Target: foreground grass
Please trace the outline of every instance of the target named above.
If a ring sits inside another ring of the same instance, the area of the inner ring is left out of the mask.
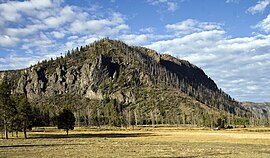
[[[265,128],[247,129],[239,129],[215,131],[199,129],[181,128],[160,128],[114,129],[110,129],[78,128],[73,131],[71,131],[69,137],[65,136],[65,132],[51,128],[46,128],[45,131],[33,132],[29,132],[29,139],[26,140],[21,138],[17,139],[0,140],[0,157],[43,157],[47,158],[52,157],[152,157],[184,157],[188,158],[197,157],[241,157],[245,158],[252,157],[261,157],[270,158],[270,129]]]

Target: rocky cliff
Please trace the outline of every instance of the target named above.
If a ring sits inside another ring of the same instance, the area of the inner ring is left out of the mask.
[[[253,119],[251,119],[253,125],[262,125],[269,126],[270,124],[270,103],[264,102],[266,103],[260,103],[246,102],[242,102],[241,105],[250,111],[249,117]]]

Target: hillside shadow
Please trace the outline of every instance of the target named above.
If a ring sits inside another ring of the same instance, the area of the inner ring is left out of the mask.
[[[94,133],[88,134],[88,133],[86,134],[69,134],[68,136],[63,134],[31,134],[31,137],[29,139],[49,138],[53,138],[57,139],[62,138],[120,138],[143,137],[154,136],[154,134],[148,133],[129,133],[125,134],[119,133],[106,133],[92,134]]]

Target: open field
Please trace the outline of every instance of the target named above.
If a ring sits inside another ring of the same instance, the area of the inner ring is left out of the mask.
[[[29,132],[29,139],[26,140],[21,138],[18,139],[0,140],[0,157],[55,157],[120,157],[124,158],[129,157],[175,157],[182,158],[205,157],[236,157],[249,158],[261,157],[270,158],[270,128],[256,128],[237,129],[214,131],[208,129],[174,128],[154,128],[148,127],[146,128],[127,129],[105,128],[99,130],[94,128],[78,128],[74,131],[70,131],[69,137],[66,137],[64,131],[60,131],[53,128],[47,128],[43,131]]]

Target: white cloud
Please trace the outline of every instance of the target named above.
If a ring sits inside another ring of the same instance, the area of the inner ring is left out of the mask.
[[[87,19],[87,14],[81,10],[77,9],[76,7],[70,6],[66,6],[63,8],[56,8],[57,12],[59,11],[59,13],[54,13],[47,17],[48,18],[43,19],[43,23],[49,28],[57,28],[63,25],[68,24],[71,22],[73,22],[75,20],[83,20]]]
[[[139,30],[141,32],[148,33],[152,33],[156,30],[155,29],[154,27],[146,27],[148,28],[143,28]]]
[[[252,14],[260,13],[264,11],[266,7],[270,4],[270,0],[261,0],[259,1],[258,1],[256,5],[249,8],[248,9],[247,11],[251,13]]]
[[[169,11],[173,12],[177,10],[178,6],[177,3],[169,2],[167,3],[168,7],[168,11]]]
[[[270,13],[269,15],[255,26],[255,28],[257,28],[267,33],[269,33],[270,31]]]
[[[133,34],[125,34],[127,35],[122,35],[118,37],[120,40],[124,41],[129,44],[132,45],[141,45],[147,43],[148,40],[149,42],[150,37],[148,37],[152,35],[144,34],[139,35]]]
[[[28,35],[35,34],[37,31],[42,30],[46,28],[46,26],[42,24],[36,24],[32,25],[28,25],[22,28],[18,27],[14,28],[13,27],[7,28],[4,30],[4,33],[10,35],[8,36],[19,37],[23,37]]]
[[[49,38],[51,37],[49,37],[45,34],[41,32],[40,34],[36,36],[32,39],[24,39],[24,43],[25,42],[22,46],[22,49],[28,50],[29,49],[34,50],[40,54],[47,53],[49,52],[49,48],[51,48],[55,47],[55,44],[53,43],[57,43],[53,40]]]
[[[196,20],[192,19],[187,19],[187,20],[180,22],[179,22],[175,24],[170,24],[166,25],[167,30],[172,31],[174,31],[178,33],[179,35],[184,34],[189,34],[195,32],[207,31],[212,30],[219,30],[223,29],[221,27],[222,25],[218,23],[210,22],[200,22]]]
[[[29,1],[25,1],[21,2],[17,1],[8,1],[5,3],[0,4],[0,13],[4,20],[6,21],[10,21],[14,22],[20,20],[21,16],[21,13],[33,14],[32,10],[39,10],[44,9],[50,7],[54,4],[58,4],[61,3],[57,0],[41,0],[43,1],[37,0],[31,0]]]
[[[214,45],[217,41],[217,39],[223,39],[224,37],[225,31],[220,31],[214,30],[212,31],[204,31],[187,35],[183,37],[174,37],[171,39],[160,41],[155,42],[150,45],[147,46],[149,47],[158,50],[159,52],[171,54],[175,54],[175,52],[185,52],[185,54],[191,54],[197,51],[198,50],[204,49],[206,51],[210,52],[212,47],[207,47],[209,44],[209,46]],[[186,57],[182,55],[181,55],[181,57]]]
[[[147,1],[150,5],[164,7],[169,11],[171,12],[175,12],[178,8],[178,3],[180,3],[184,0],[177,0],[179,1],[175,0],[147,0]]]
[[[61,20],[55,17],[49,17],[45,19],[44,19],[43,23],[44,22],[46,26],[56,28],[54,27],[59,27],[62,22],[60,21]]]
[[[226,3],[239,3],[241,1],[239,0],[226,0]]]
[[[121,40],[130,45],[139,45],[144,46],[150,44],[151,42],[158,41],[165,39],[167,39],[175,36],[169,35],[161,35],[150,33],[146,33],[148,32],[141,34],[131,34],[125,33],[127,34],[120,35],[116,37],[117,39]]]
[[[73,33],[78,33],[87,32],[96,34],[101,35],[110,35],[117,34],[122,31],[125,31],[129,29],[128,24],[127,26],[124,22],[124,19],[122,15],[118,13],[113,13],[111,17],[104,19],[94,19],[82,21],[83,20],[77,20],[72,23],[71,24],[69,30],[70,31]]]
[[[92,35],[87,35],[83,36],[72,36],[68,37],[69,41],[64,44],[66,45],[63,45],[61,50],[70,50],[74,48],[86,45],[91,43],[99,39],[104,38],[104,36]]]
[[[1,43],[0,41],[0,46],[4,47],[11,46],[15,46],[16,44],[16,43],[20,41],[18,38],[11,37],[7,35],[0,35],[0,39]]]
[[[45,59],[55,58],[56,57],[55,54],[48,54],[41,56],[36,56],[32,54],[26,55],[19,55],[15,53],[16,54],[11,54],[8,56],[4,58],[0,58],[0,67],[2,70],[13,69],[13,70],[18,69],[22,69],[30,66],[35,64],[39,61],[41,61]]]
[[[50,33],[56,38],[59,39],[65,37],[65,33],[56,31],[54,31]]]

